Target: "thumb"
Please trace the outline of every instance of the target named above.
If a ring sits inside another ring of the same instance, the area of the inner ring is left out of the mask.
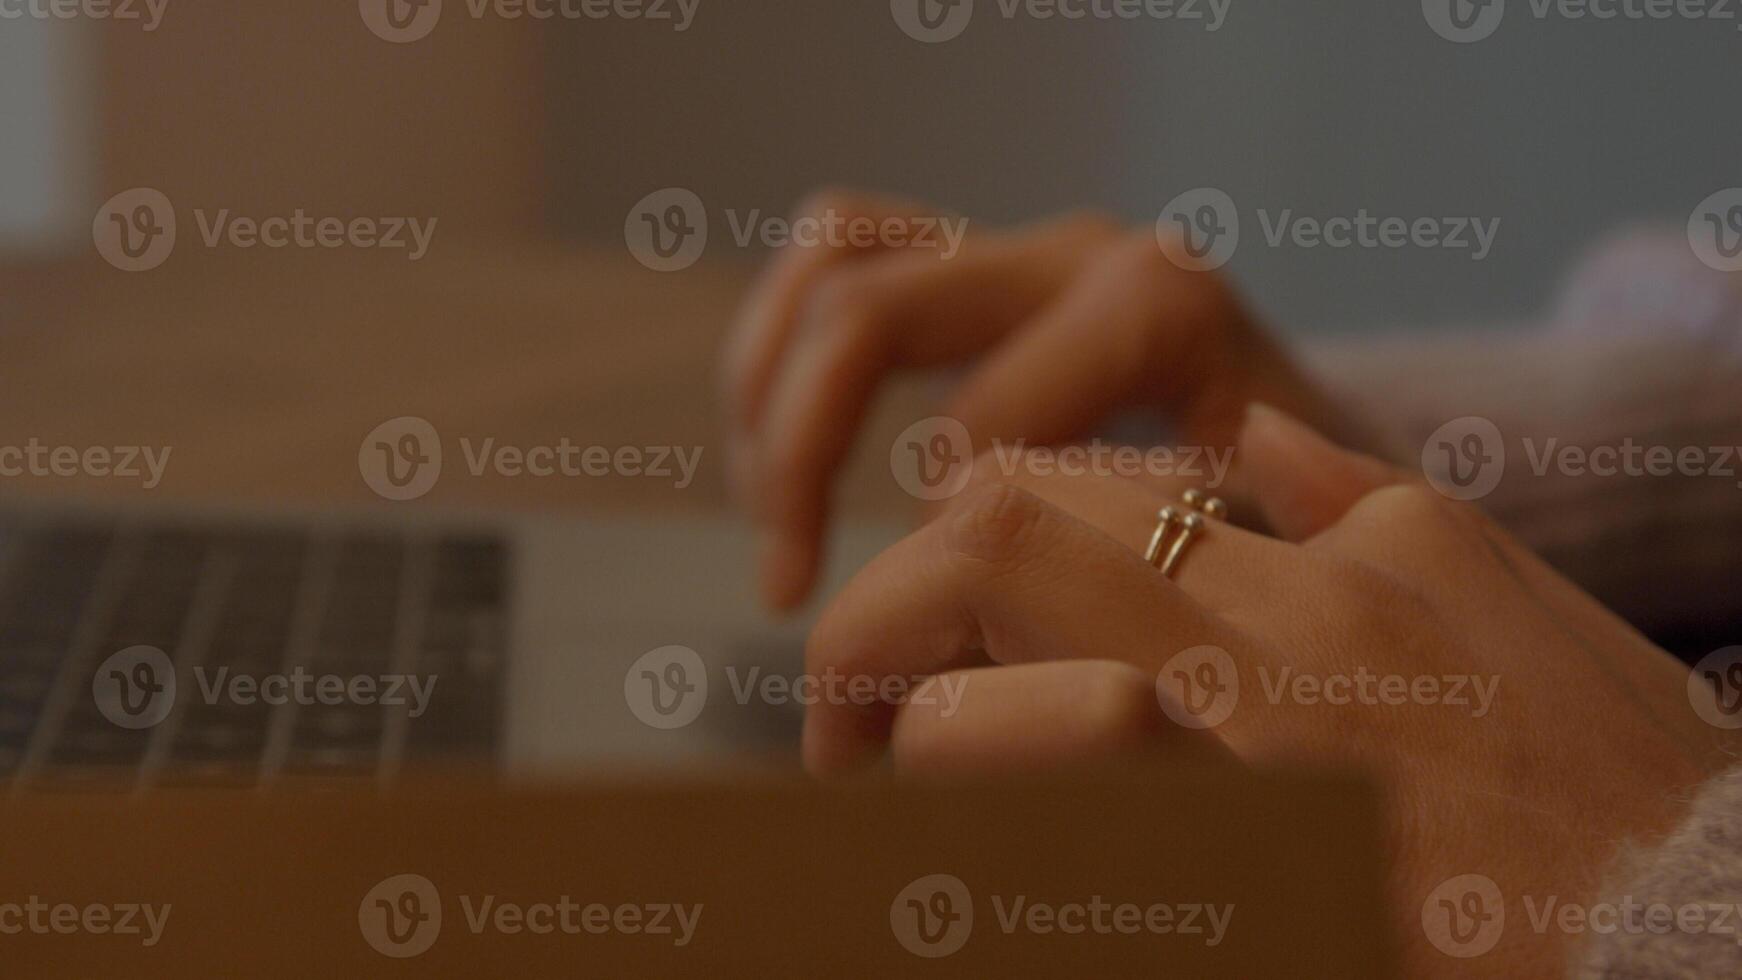
[[[1238,444],[1245,482],[1273,530],[1285,540],[1300,541],[1311,538],[1338,521],[1357,501],[1378,488],[1407,481],[1407,475],[1376,459],[1341,448],[1301,422],[1261,402],[1248,405]]]

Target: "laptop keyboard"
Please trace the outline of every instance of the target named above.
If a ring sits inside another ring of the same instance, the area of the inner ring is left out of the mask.
[[[403,768],[495,760],[506,654],[507,545],[497,536],[294,528],[91,522],[0,527],[0,781],[17,789],[174,785],[268,785],[280,780],[392,780]]]

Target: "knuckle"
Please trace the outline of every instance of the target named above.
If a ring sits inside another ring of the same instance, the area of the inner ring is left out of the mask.
[[[1458,516],[1451,503],[1430,488],[1419,484],[1392,484],[1371,492],[1361,499],[1351,508],[1350,516],[1358,522],[1393,526],[1416,532],[1439,530],[1454,531],[1460,527]]]
[[[948,525],[947,544],[952,553],[977,561],[998,565],[1011,564],[1021,560],[1034,549],[1034,541],[1050,518],[1046,505],[1035,495],[1013,484],[997,481],[970,494]]]

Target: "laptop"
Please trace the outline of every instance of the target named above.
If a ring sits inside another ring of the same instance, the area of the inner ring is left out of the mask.
[[[225,511],[206,508],[127,510],[15,504],[0,510],[0,778],[14,793],[81,788],[268,787],[278,783],[392,782],[411,769],[483,768],[512,778],[674,772],[732,765],[794,768],[803,707],[798,697],[762,695],[767,678],[802,676],[805,622],[774,624],[761,614],[752,590],[753,542],[747,527],[693,518],[653,522],[366,511],[353,514]],[[840,535],[828,589],[898,536],[900,529],[859,527]]]

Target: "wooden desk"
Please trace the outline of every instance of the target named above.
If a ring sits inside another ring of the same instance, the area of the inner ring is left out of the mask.
[[[358,446],[376,424],[404,414],[425,417],[440,431],[449,460],[441,482],[418,505],[461,508],[718,511],[726,506],[722,429],[715,399],[717,351],[753,267],[740,257],[713,257],[679,274],[648,272],[621,248],[589,251],[535,243],[461,243],[438,238],[427,257],[410,263],[401,252],[179,249],[164,266],[147,273],[121,273],[94,257],[46,265],[0,267],[0,445],[173,446],[158,498],[356,505],[379,502],[357,472]],[[705,447],[697,479],[684,491],[655,480],[463,476],[457,441],[461,436],[515,444],[680,445]],[[887,446],[904,425],[901,411],[885,405],[841,486],[845,512],[885,516],[902,510],[904,500],[887,470]],[[0,493],[125,497],[144,494],[136,480],[0,476]],[[913,406],[919,387],[908,384],[894,402]]]

